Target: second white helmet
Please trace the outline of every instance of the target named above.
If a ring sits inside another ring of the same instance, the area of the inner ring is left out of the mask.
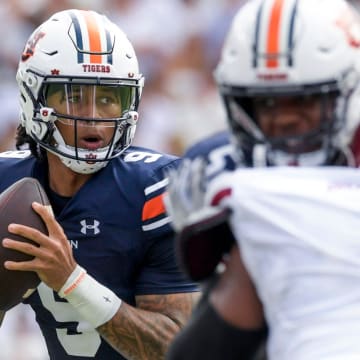
[[[344,0],[249,0],[238,12],[234,19],[224,44],[221,59],[215,71],[215,77],[226,107],[230,126],[239,150],[246,153],[253,165],[286,165],[295,163],[299,165],[312,165],[333,164],[338,161],[340,152],[349,164],[354,163],[354,157],[350,150],[352,140],[360,119],[360,104],[358,90],[360,75],[359,63],[360,57],[360,29],[359,14]],[[320,101],[323,111],[319,127],[304,134],[274,138],[263,132],[259,124],[256,113],[256,99],[273,101],[288,96],[297,97],[316,97]],[[313,151],[295,150],[305,148],[308,143],[313,144]],[[335,104],[331,112],[327,111],[330,103]]]

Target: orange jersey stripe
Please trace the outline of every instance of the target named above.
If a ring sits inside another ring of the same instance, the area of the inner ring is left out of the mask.
[[[151,219],[164,213],[165,213],[165,208],[163,198],[164,194],[161,194],[147,201],[144,205],[142,215],[142,220],[145,221]]]
[[[87,11],[83,11],[82,14],[83,13],[87,27],[88,31],[89,43],[91,52],[98,52],[98,53],[102,52],[101,45],[101,41],[98,26],[96,22],[95,16],[91,13]],[[90,63],[102,63],[102,55],[92,54],[90,54]]]
[[[283,8],[284,0],[275,0],[273,6],[270,19],[268,31],[267,48],[267,53],[269,57],[267,60],[266,66],[270,68],[274,68],[278,67],[278,61],[276,57],[279,52],[279,37],[280,25],[281,13]]]

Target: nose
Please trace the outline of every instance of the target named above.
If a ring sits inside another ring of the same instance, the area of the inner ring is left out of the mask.
[[[291,136],[298,135],[303,133],[305,121],[301,118],[300,114],[296,114],[296,113],[282,109],[281,111],[276,112],[272,121],[270,125],[270,135],[274,137]]]
[[[95,118],[97,113],[97,108],[95,102],[90,99],[84,99],[78,107],[78,115],[82,117],[89,118]]]
[[[258,112],[258,119],[260,127],[266,136],[271,137],[281,137],[301,135],[311,130],[312,125],[311,116],[307,113],[306,109],[295,102],[285,99],[276,100],[270,107],[265,108]]]
[[[80,117],[78,118],[89,119],[87,120],[78,120],[78,126],[94,127],[98,124],[97,123],[94,119],[99,117],[96,106],[91,100],[87,100],[82,102],[81,106],[78,107],[78,110],[76,116]]]
[[[76,105],[77,110],[75,115],[79,117],[79,118],[88,119],[86,120],[80,120],[83,125],[90,126],[95,126],[97,122],[92,120],[101,118],[101,113],[99,108],[97,105],[95,100],[90,97],[82,99],[81,104]]]

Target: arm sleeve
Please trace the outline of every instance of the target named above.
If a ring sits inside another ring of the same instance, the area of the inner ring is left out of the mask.
[[[226,359],[227,360],[265,360],[264,348],[264,344],[267,334],[267,328],[253,329],[243,329],[237,328],[225,322],[216,312],[206,299],[203,299],[201,306],[195,311],[191,320],[176,337],[170,346],[165,360],[197,360],[201,359],[212,360]]]

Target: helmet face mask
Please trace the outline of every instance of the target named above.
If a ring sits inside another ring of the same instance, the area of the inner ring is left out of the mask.
[[[230,126],[239,139],[243,150],[251,152],[254,147],[263,149],[263,160],[258,159],[257,164],[270,165],[311,165],[311,157],[325,164],[331,161],[334,155],[329,139],[339,130],[340,122],[334,111],[339,93],[338,91],[332,91],[319,95],[318,91],[313,94],[304,92],[300,94],[290,95],[286,92],[266,95],[244,96],[224,96],[227,110]]]
[[[137,60],[133,47],[123,32],[105,17],[91,11],[67,10],[55,14],[31,34],[18,68],[17,77],[21,93],[21,119],[27,133],[43,148],[55,154],[72,170],[79,173],[92,173],[104,167],[111,159],[120,155],[132,143],[138,118],[137,110],[141,95],[144,79],[139,72]]]
[[[229,125],[240,153],[244,153],[252,166],[287,165],[331,165],[346,157],[347,164],[354,164],[354,158],[349,149],[360,119],[360,101],[354,100],[358,94],[360,75],[359,57],[360,38],[356,40],[354,28],[360,30],[358,14],[343,0],[320,0],[316,2],[309,0],[286,0],[280,4],[275,0],[251,0],[244,5],[235,17],[225,41],[220,61],[215,71],[214,75],[225,104]],[[279,22],[273,21],[279,15]],[[292,103],[292,108],[286,104]]]

